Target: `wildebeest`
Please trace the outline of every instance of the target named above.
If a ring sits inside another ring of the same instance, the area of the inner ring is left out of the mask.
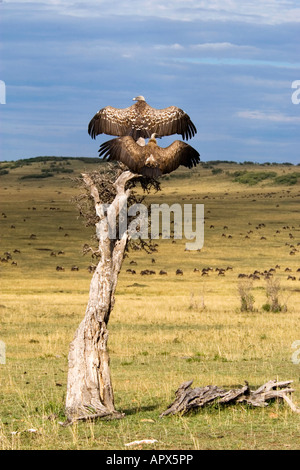
[[[93,273],[96,269],[96,265],[91,265],[89,266],[88,266],[87,270],[91,273]]]
[[[183,271],[181,269],[177,269],[176,271],[176,275],[183,275]]]
[[[145,270],[143,270],[139,273],[142,275],[148,275],[155,274],[155,271],[147,269]]]

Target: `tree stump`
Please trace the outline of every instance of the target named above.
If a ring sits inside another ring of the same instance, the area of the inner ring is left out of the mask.
[[[109,231],[115,222],[120,210],[124,207],[130,194],[130,190],[125,190],[125,183],[137,176],[129,171],[123,171],[114,184],[116,195],[113,201],[105,211],[101,202],[98,190],[91,177],[87,174],[82,175],[85,185],[89,190],[94,202],[95,210],[99,220],[96,224],[96,233],[99,245],[100,260],[93,275],[90,286],[89,299],[84,318],[80,324],[70,345],[68,360],[69,368],[68,373],[66,403],[65,409],[68,423],[78,420],[92,419],[100,417],[113,418],[120,418],[124,415],[116,410],[114,404],[114,398],[109,365],[109,356],[107,347],[108,335],[107,326],[111,311],[114,305],[114,296],[119,272],[121,267],[128,238],[128,231],[124,232],[121,236],[114,239],[109,238]]]

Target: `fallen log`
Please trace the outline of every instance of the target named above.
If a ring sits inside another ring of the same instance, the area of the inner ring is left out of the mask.
[[[214,385],[210,385],[203,387],[190,388],[194,380],[182,383],[175,393],[175,399],[173,403],[168,406],[167,410],[162,413],[160,417],[177,414],[185,414],[189,412],[209,405],[216,404],[229,405],[238,403],[242,403],[257,407],[263,407],[268,406],[268,402],[272,401],[276,399],[285,401],[291,408],[295,412],[300,413],[300,408],[293,404],[292,400],[287,396],[295,391],[290,386],[293,380],[283,381],[271,380],[255,390],[251,390],[248,383],[245,380],[245,385],[237,389],[225,390]]]

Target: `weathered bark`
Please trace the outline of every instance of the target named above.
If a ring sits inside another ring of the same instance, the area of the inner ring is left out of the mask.
[[[240,388],[227,391],[218,387],[213,385],[209,385],[205,387],[191,388],[192,380],[182,384],[175,393],[176,397],[174,401],[160,416],[161,417],[168,415],[181,414],[185,414],[192,410],[198,409],[213,403],[224,404],[244,403],[252,406],[259,407],[267,406],[269,401],[276,399],[285,400],[294,412],[300,413],[300,409],[293,403],[287,395],[295,391],[289,387],[292,381],[279,382],[275,380],[271,380],[254,391],[250,390],[248,383],[246,381],[244,386]]]
[[[130,191],[125,191],[125,183],[137,175],[125,170],[119,177],[115,183],[116,195],[114,200],[105,213],[101,203],[98,191],[91,178],[86,174],[82,175],[85,183],[94,199],[95,209],[100,221],[96,225],[96,232],[99,243],[100,260],[93,275],[90,286],[89,299],[84,318],[78,328],[70,345],[68,360],[69,364],[66,403],[66,414],[69,422],[79,419],[92,419],[96,417],[103,417],[118,418],[124,416],[115,410],[113,390],[109,365],[109,356],[107,347],[108,335],[107,325],[114,302],[114,296],[118,277],[121,267],[128,238],[128,234],[125,230],[120,239],[111,240],[108,236],[109,223],[113,223],[114,216],[118,216],[120,209],[127,201]]]

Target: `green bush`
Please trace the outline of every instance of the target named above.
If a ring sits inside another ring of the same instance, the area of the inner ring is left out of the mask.
[[[263,305],[262,308],[264,311],[269,312],[271,311],[271,305],[268,303],[267,303]]]
[[[277,172],[258,171],[260,172],[250,171],[237,171],[233,173],[234,178],[234,182],[238,182],[243,184],[247,184],[251,186],[258,184],[258,183],[267,179],[275,178],[277,176]]]
[[[220,168],[213,168],[212,170],[212,174],[215,175],[223,173],[223,170]]]
[[[300,173],[294,172],[293,173],[277,176],[274,181],[276,184],[280,184],[291,185],[297,184],[298,180],[300,177]]]
[[[41,169],[41,172],[46,173],[54,173],[52,172],[59,173],[73,173],[74,170],[72,169],[68,169],[63,167],[59,167],[51,166],[50,170],[46,168],[47,169]]]
[[[19,178],[20,180],[29,179],[38,179],[52,177],[54,176],[54,174],[49,172],[42,172],[44,173],[35,174],[31,174],[25,175]]]

